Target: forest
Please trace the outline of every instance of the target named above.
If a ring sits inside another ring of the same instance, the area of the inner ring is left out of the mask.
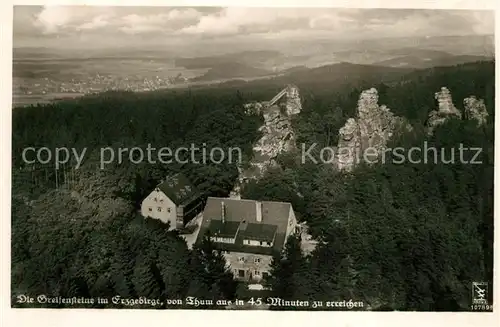
[[[258,139],[262,116],[244,114],[243,103],[269,99],[289,81],[299,85],[304,109],[292,122],[298,141],[326,146],[336,146],[338,130],[354,114],[359,93],[367,87],[377,87],[381,104],[385,104],[397,115],[406,117],[414,127],[413,131],[393,138],[391,146],[420,146],[425,141],[437,147],[456,147],[461,144],[483,148],[480,165],[452,164],[390,164],[358,167],[350,174],[340,174],[329,165],[297,164],[296,153],[288,153],[280,158],[281,167],[271,171],[259,181],[250,183],[241,191],[244,198],[291,202],[300,221],[306,222],[319,245],[311,255],[303,254],[296,239],[291,239],[284,253],[274,257],[270,283],[274,295],[286,299],[332,300],[342,298],[364,301],[372,310],[469,310],[471,281],[493,281],[493,202],[494,62],[480,62],[411,72],[379,67],[371,68],[345,66],[316,71],[310,76],[300,76],[251,82],[234,82],[208,87],[144,93],[110,92],[49,104],[13,109],[12,162],[12,302],[15,307],[18,294],[49,294],[56,296],[109,297],[114,296],[159,298],[163,304],[161,308],[171,307],[164,300],[189,296],[212,299],[233,299],[242,294],[243,285],[235,283],[224,265],[223,258],[208,240],[190,250],[176,231],[167,232],[160,222],[142,218],[137,211],[141,201],[160,180],[171,173],[181,171],[207,196],[228,196],[239,174],[234,163],[198,165],[192,163],[163,165],[121,163],[98,169],[99,147],[165,146],[174,147],[206,143],[208,147],[241,147],[245,161],[251,156],[253,143]],[[450,88],[456,107],[463,111],[462,99],[471,95],[484,99],[489,113],[488,124],[479,128],[470,120],[452,120],[438,128],[433,136],[426,136],[424,127],[429,112],[437,107],[433,95],[442,85]],[[25,165],[21,152],[27,147],[47,147],[52,149],[64,146],[87,150],[86,158],[80,170],[68,165],[58,170],[49,165]]]

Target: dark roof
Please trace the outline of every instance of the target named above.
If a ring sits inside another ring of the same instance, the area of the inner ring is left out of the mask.
[[[209,225],[208,229],[210,233],[212,236],[229,238],[233,238],[235,237],[239,227],[240,223],[238,222],[231,221],[227,221],[223,223],[222,220],[212,220]]]
[[[177,205],[185,205],[198,198],[201,194],[189,181],[182,173],[177,173],[177,174],[167,177],[165,181],[159,184],[157,187],[159,189],[164,193]]]
[[[244,239],[260,241],[272,242],[274,238],[277,231],[277,227],[276,225],[253,223],[249,223],[244,231],[242,231],[242,235]]]
[[[288,221],[289,213],[292,208],[291,203],[265,201],[259,202],[252,200],[208,197],[203,214],[203,219],[198,236],[197,242],[201,242],[202,237],[208,232],[212,230],[212,221],[215,227],[222,223],[222,202],[224,202],[225,212],[225,223],[232,222],[236,222],[240,225],[240,229],[237,234],[235,244],[219,243],[215,245],[222,250],[237,252],[242,252],[272,255],[275,251],[280,252],[284,246]],[[247,245],[242,244],[244,239],[250,239],[267,241],[274,238],[274,243],[272,248]],[[262,217],[261,221],[257,221],[257,204],[261,203]]]

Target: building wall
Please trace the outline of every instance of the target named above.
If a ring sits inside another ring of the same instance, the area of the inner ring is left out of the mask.
[[[293,208],[290,205],[290,210],[288,219],[288,223],[286,233],[285,242],[285,244],[287,240],[289,235],[294,234],[297,226],[297,221],[294,212]]]
[[[165,223],[170,222],[170,229],[176,228],[176,207],[174,203],[162,192],[156,189],[149,195],[144,199],[141,205],[141,214],[145,217],[149,217],[153,218],[158,219]]]
[[[235,252],[225,253],[224,254],[225,259],[236,279],[248,280],[251,278],[255,280],[261,280],[263,275],[262,273],[265,272],[269,273],[270,269],[270,265],[272,260],[272,256],[247,253]],[[244,270],[244,277],[239,276],[239,270]],[[255,259],[259,259],[261,262],[255,262]],[[239,259],[244,258],[244,260],[242,263]],[[260,272],[257,275],[255,271]]]
[[[203,211],[205,204],[205,200],[204,198],[201,194],[199,197],[185,206],[180,205],[178,208],[177,215],[177,225],[179,226],[180,225],[184,226],[186,224],[201,212]]]

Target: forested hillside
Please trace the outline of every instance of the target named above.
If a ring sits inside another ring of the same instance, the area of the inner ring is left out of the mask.
[[[393,139],[391,147],[423,147],[425,142],[438,149],[446,149],[445,160],[451,160],[451,149],[458,149],[461,145],[483,149],[477,159],[482,164],[464,164],[459,162],[457,153],[455,163],[434,162],[396,164],[389,161],[384,164],[358,167],[352,174],[340,174],[329,164],[298,164],[297,158],[290,154],[282,158],[282,169],[272,171],[262,180],[248,185],[241,194],[248,198],[288,200],[292,202],[300,220],[307,222],[314,237],[322,241],[312,254],[306,258],[295,246],[293,257],[297,262],[291,264],[285,259],[275,270],[276,279],[272,281],[275,289],[289,291],[277,294],[290,299],[327,300],[333,298],[349,298],[366,301],[372,308],[394,310],[469,310],[472,281],[493,281],[493,231],[494,65],[490,62],[416,72],[406,76],[402,81],[377,85],[381,96],[379,103],[385,103],[397,114],[408,118],[414,127],[412,132]],[[355,92],[331,101],[329,106],[314,106],[314,101],[306,103],[295,127],[299,134],[300,141],[309,144],[316,142],[323,146],[336,146],[336,133],[347,117],[352,117],[359,92]],[[429,111],[437,106],[433,95],[442,86],[450,87],[457,108],[463,111],[462,99],[473,94],[484,99],[490,115],[488,125],[477,127],[475,121],[454,120],[442,125],[431,138],[424,133],[424,124]]]
[[[338,130],[354,113],[360,92],[367,87],[376,87],[380,95],[379,103],[387,105],[396,115],[406,117],[414,127],[413,132],[394,138],[392,146],[422,146],[424,140],[437,147],[482,147],[481,165],[453,164],[389,164],[359,167],[351,174],[340,174],[327,164],[299,164],[294,152],[280,158],[282,168],[270,171],[263,179],[243,188],[243,197],[264,200],[280,200],[292,203],[299,220],[307,222],[313,235],[321,243],[310,256],[304,256],[297,247],[289,246],[287,260],[275,259],[272,282],[276,295],[288,299],[338,300],[343,298],[364,301],[375,309],[422,310],[456,310],[469,309],[471,281],[492,281],[494,88],[494,62],[483,62],[411,72],[388,68],[356,69],[351,76],[345,65],[338,71],[345,75],[332,76],[331,68],[321,71],[292,80],[300,87],[304,110],[292,122],[300,143],[318,143],[319,147],[337,145]],[[136,215],[139,203],[163,177],[181,170],[207,196],[227,196],[237,178],[238,172],[234,163],[212,164],[134,164],[127,161],[99,168],[99,148],[104,147],[176,147],[207,143],[207,147],[241,147],[245,161],[251,153],[252,144],[258,139],[262,117],[244,114],[243,103],[269,99],[290,80],[278,78],[268,81],[228,83],[215,87],[145,93],[112,92],[53,104],[13,109],[12,202],[12,294],[46,294],[68,296],[102,297],[119,295],[123,297],[182,298],[188,294],[206,298],[233,298],[237,290],[223,267],[222,256],[212,251],[210,241],[191,251],[177,232],[165,232],[165,225]],[[431,138],[424,133],[424,125],[429,112],[436,107],[434,93],[442,86],[449,87],[458,109],[463,110],[462,98],[473,95],[483,99],[489,112],[488,124],[479,128],[471,121],[451,121],[437,129]],[[82,168],[74,169],[70,164],[57,171],[51,165],[32,167],[23,163],[21,153],[27,147],[65,147],[88,148]]]
[[[159,94],[109,93],[56,104],[14,109],[13,117],[12,289],[14,298],[16,294],[46,294],[56,296],[104,297],[109,296],[135,297],[144,296],[154,299],[181,299],[188,293],[207,299],[231,298],[235,287],[218,269],[225,266],[220,255],[210,261],[211,251],[189,250],[184,240],[174,232],[165,233],[166,226],[136,214],[143,198],[164,178],[174,172],[181,171],[206,195],[227,196],[237,176],[235,163],[224,162],[220,164],[173,163],[167,165],[144,163],[134,164],[127,159],[121,163],[115,162],[100,170],[100,147],[140,147],[145,149],[148,143],[156,148],[167,147],[174,149],[192,144],[223,148],[240,147],[247,156],[256,137],[261,118],[244,114],[241,95],[234,90],[212,94],[208,92]],[[87,150],[84,162],[78,170],[73,163],[57,170],[49,164],[36,166],[36,172],[22,162],[22,149],[29,146],[55,148],[64,146]],[[213,262],[219,262],[218,266],[212,267]],[[223,284],[221,292],[217,287]],[[56,172],[59,180],[56,185]]]

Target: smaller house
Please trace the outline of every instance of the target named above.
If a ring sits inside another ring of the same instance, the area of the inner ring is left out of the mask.
[[[208,235],[215,245],[223,254],[236,279],[249,281],[258,282],[269,273],[273,254],[280,253],[283,249],[289,235],[296,233],[297,221],[291,204],[285,202],[259,201],[242,199],[208,197],[203,214],[203,218],[197,242],[201,242],[204,236]]]
[[[202,193],[198,191],[195,187],[191,185],[187,178],[183,174],[179,173],[169,177],[156,186],[154,190],[143,200],[141,207],[141,213],[144,217],[148,217],[160,220],[165,223],[170,223],[170,229],[179,229],[185,227],[186,224],[203,210],[205,202]]]

